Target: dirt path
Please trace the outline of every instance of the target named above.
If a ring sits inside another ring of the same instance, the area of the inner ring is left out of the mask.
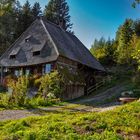
[[[13,119],[12,120],[23,118],[25,118],[29,116],[40,116],[37,114],[35,114],[31,112],[28,110],[3,110],[5,111],[0,111],[0,121],[9,120]]]
[[[102,112],[112,110],[118,106],[105,107],[101,108],[97,108],[89,106],[83,106],[81,105],[73,107],[73,108],[69,105],[61,107],[51,107],[39,109],[25,110],[6,110],[0,111],[0,121],[13,120],[15,120],[24,118],[34,116],[44,116],[51,112],[55,113],[58,112],[56,113],[60,112],[59,113],[64,111],[77,112]]]
[[[87,99],[82,99],[78,101],[72,103],[81,104],[85,104],[92,105],[98,107],[96,106],[101,107],[107,107],[117,105],[119,105],[119,101],[118,103],[117,100],[121,95],[121,92],[125,90],[126,88],[125,89],[125,84],[120,84],[122,85],[118,85],[111,88],[97,95],[93,96],[89,98],[87,96]]]
[[[112,110],[121,104],[117,103],[119,102],[115,102],[114,101],[113,99],[118,98],[123,90],[125,90],[125,88],[124,84],[122,84],[109,89],[104,92],[101,93],[97,95],[90,97],[92,96],[85,98],[87,99],[81,99],[78,101],[71,103],[69,103],[63,106],[59,106],[43,108],[38,109],[26,110],[8,110],[0,111],[0,121],[11,120],[19,119],[24,118],[31,116],[42,116],[46,115],[51,112],[56,113],[65,111],[76,112],[102,112],[110,110]],[[108,102],[112,100],[113,102],[112,102]]]

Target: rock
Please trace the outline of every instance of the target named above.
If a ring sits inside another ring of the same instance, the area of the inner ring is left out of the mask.
[[[121,96],[127,96],[135,94],[133,92],[133,91],[125,91],[121,93]]]

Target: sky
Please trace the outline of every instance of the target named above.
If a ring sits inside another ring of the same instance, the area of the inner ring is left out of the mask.
[[[107,39],[108,37],[113,38],[115,38],[115,35],[118,28],[124,22],[126,18],[139,19],[140,17],[140,6],[137,6],[137,8],[132,8],[132,4],[134,0],[67,0],[68,3],[70,8],[71,21],[73,24],[73,29],[75,34],[87,48],[90,48],[93,43],[95,38],[99,39],[103,36]],[[28,1],[32,4],[31,5],[35,2],[39,2],[43,10],[48,1],[50,0],[30,0]],[[18,0],[23,4],[26,0]]]

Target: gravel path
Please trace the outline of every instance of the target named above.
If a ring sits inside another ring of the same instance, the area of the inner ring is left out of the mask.
[[[39,116],[46,115],[46,113],[53,112],[61,112],[65,110],[73,112],[102,112],[110,110],[112,110],[120,105],[118,102],[109,103],[101,105],[97,105],[95,106],[96,103],[101,103],[108,99],[112,98],[114,95],[117,98],[124,89],[125,91],[125,86],[124,85],[120,85],[116,86],[107,90],[106,91],[99,94],[90,98],[87,97],[87,99],[82,99],[78,101],[71,103],[76,105],[79,104],[81,105],[75,107],[71,107],[71,104],[68,104],[64,106],[53,107],[49,107],[40,109],[24,110],[8,110],[0,111],[0,121],[11,120],[19,119],[24,118],[31,116]],[[85,104],[89,104],[89,106],[83,105]]]
[[[78,101],[77,101],[73,103],[80,104],[85,104],[94,105],[99,106],[97,105],[98,103],[100,108],[101,107],[106,107],[118,105],[120,104],[117,102],[109,103],[105,103],[105,101],[108,102],[108,100],[115,98],[116,99],[120,97],[121,93],[121,92],[125,90],[125,86],[123,83],[122,85],[118,85],[107,90],[106,91],[92,97],[86,99],[82,99]],[[100,105],[100,103],[103,103],[103,105]]]
[[[0,111],[0,121],[13,120],[15,120],[28,117],[35,116],[44,116],[48,114],[46,113],[53,112],[63,112],[64,110],[67,111],[65,110],[72,112],[102,112],[112,110],[118,106],[105,107],[101,108],[97,108],[89,106],[82,106],[71,108],[67,108],[69,107],[65,108],[64,106],[62,107],[51,107],[39,109],[27,110],[6,110]]]
[[[0,121],[7,120],[13,119],[12,120],[23,118],[30,116],[39,116],[39,114],[35,114],[31,111],[27,110],[3,110],[5,111],[0,111]]]

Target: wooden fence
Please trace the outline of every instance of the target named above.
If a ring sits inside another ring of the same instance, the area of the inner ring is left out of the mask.
[[[87,95],[88,95],[97,90],[101,87],[105,85],[104,84],[108,81],[110,81],[112,80],[107,78],[109,77],[104,78],[101,82],[99,82],[92,86],[87,89]]]

